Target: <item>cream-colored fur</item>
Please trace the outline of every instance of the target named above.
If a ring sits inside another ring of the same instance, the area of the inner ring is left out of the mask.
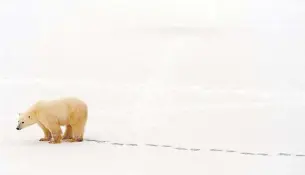
[[[44,138],[41,138],[40,141],[49,141],[49,143],[60,143],[62,139],[72,142],[79,142],[83,141],[84,131],[87,120],[88,110],[86,103],[79,99],[72,97],[67,98],[63,98],[55,100],[45,101],[39,101],[32,106],[24,113],[18,114],[20,115],[18,123],[17,130],[20,130],[37,123],[44,132]],[[64,134],[62,137],[62,131],[60,126],[67,126]]]

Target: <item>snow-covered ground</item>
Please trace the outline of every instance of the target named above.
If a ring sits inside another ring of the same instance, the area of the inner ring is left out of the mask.
[[[3,0],[0,4],[0,106],[0,175],[27,174],[31,175],[46,174],[109,174],[152,175],[161,174],[220,175],[224,174],[241,175],[304,175],[305,151],[304,126],[305,106],[305,3],[297,0],[208,0],[158,0],[154,1],[132,0],[102,1],[75,1],[69,0],[41,1]],[[76,96],[86,101],[89,107],[89,117],[85,138],[109,142],[103,143],[89,142],[52,145],[37,141],[43,134],[37,125],[21,131],[16,130],[18,112],[22,112],[32,103],[40,99],[54,99],[63,96]],[[277,154],[289,152],[290,156]],[[264,156],[259,153],[269,154]],[[157,144],[151,146],[145,144]],[[127,144],[138,144],[133,146]]]

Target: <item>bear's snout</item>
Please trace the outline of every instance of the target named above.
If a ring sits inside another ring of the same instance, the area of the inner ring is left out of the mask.
[[[15,129],[20,130],[22,130],[18,127]]]

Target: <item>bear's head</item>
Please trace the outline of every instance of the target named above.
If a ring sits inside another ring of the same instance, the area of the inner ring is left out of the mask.
[[[36,117],[36,113],[37,112],[30,110],[24,113],[19,113],[19,116],[18,125],[16,129],[19,130],[23,129],[36,123],[37,122]]]

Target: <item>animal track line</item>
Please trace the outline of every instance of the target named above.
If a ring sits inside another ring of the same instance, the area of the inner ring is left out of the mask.
[[[230,154],[238,154],[244,156],[264,156],[266,157],[271,156],[290,157],[299,157],[305,158],[305,154],[291,154],[293,153],[280,152],[272,155],[272,154],[264,152],[256,152],[258,153],[244,151],[240,151],[229,149],[220,149],[212,148],[210,149],[206,149],[206,151],[213,152],[217,153],[215,152]],[[177,147],[170,145],[158,144],[154,144],[148,143],[141,146],[145,146],[153,148],[164,149],[164,148],[177,150],[182,151],[187,151],[196,152],[203,151],[203,149],[197,148],[193,148]],[[116,146],[125,146],[134,147],[138,147],[141,145],[134,143],[125,143],[127,144],[116,142],[106,141],[102,140],[92,139],[84,139],[84,141],[91,142],[93,142],[101,144],[110,144]]]

